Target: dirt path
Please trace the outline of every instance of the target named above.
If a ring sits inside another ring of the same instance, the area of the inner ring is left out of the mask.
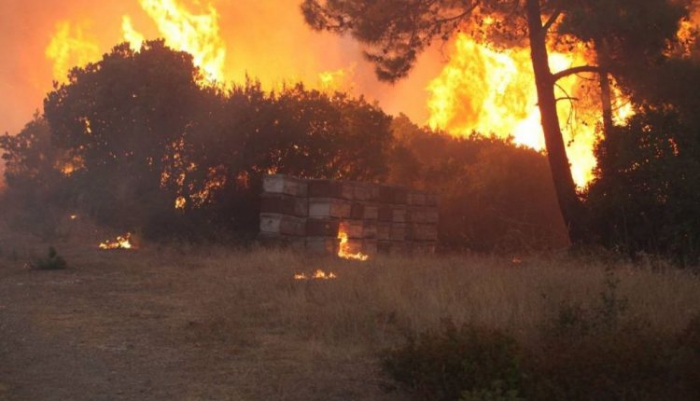
[[[286,325],[269,291],[287,274],[262,267],[231,265],[231,259],[168,257],[154,254],[100,253],[79,248],[69,249],[66,259],[73,262],[70,269],[62,271],[39,271],[22,268],[22,261],[0,260],[0,401],[49,400],[381,400],[401,399],[398,394],[382,391],[388,385],[379,373],[374,356],[316,343],[299,335]]]

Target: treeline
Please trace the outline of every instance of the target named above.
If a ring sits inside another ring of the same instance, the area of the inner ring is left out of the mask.
[[[0,145],[6,165],[7,201],[25,206],[20,220],[50,236],[66,213],[83,213],[101,224],[122,230],[137,231],[149,239],[248,241],[257,236],[261,180],[265,174],[280,173],[303,177],[389,182],[435,191],[441,195],[439,236],[441,248],[482,251],[521,251],[566,247],[567,240],[544,156],[503,141],[475,136],[461,140],[414,125],[405,116],[389,117],[377,105],[340,93],[326,93],[296,85],[268,93],[252,80],[230,89],[199,86],[201,77],[189,54],[168,49],[161,41],[147,42],[140,52],[134,52],[125,44],[117,46],[99,62],[71,70],[67,83],[58,85],[45,98],[44,115],[37,115],[19,134],[0,137]],[[593,228],[603,244],[630,252],[651,251],[680,257],[685,262],[697,262],[698,226],[696,218],[698,161],[697,128],[672,112],[650,107],[599,145],[600,167],[597,180],[586,195],[592,213]],[[646,153],[636,151],[636,141],[647,144]],[[626,151],[625,157],[616,154],[616,148]]]

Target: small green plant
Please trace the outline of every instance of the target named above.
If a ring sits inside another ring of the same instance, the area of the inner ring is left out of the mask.
[[[48,250],[48,258],[44,259],[39,259],[36,264],[37,267],[42,270],[55,270],[66,269],[67,265],[66,261],[59,255],[54,247],[50,246]]]
[[[580,303],[563,302],[559,304],[552,319],[545,324],[545,336],[558,338],[565,337],[585,336],[597,333],[608,333],[613,332],[620,328],[621,321],[628,309],[628,298],[619,295],[619,288],[620,280],[616,275],[613,269],[607,267],[603,284],[604,288],[600,293],[599,304],[587,307]]]
[[[502,332],[474,327],[466,325],[458,329],[450,322],[445,322],[442,332],[426,332],[415,338],[410,338],[407,344],[394,350],[388,351],[384,359],[384,368],[394,379],[408,387],[418,399],[425,400],[456,401],[462,397],[467,400],[474,400],[481,396],[516,396],[521,377],[520,366],[520,350],[515,340]],[[505,398],[512,401],[517,398]]]
[[[605,288],[600,294],[601,305],[595,311],[595,316],[597,325],[606,330],[613,330],[617,328],[621,317],[628,309],[628,301],[626,297],[620,297],[619,290],[620,279],[616,275],[612,268],[606,268],[604,283]]]

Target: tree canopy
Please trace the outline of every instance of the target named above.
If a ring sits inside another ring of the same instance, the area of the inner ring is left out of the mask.
[[[574,40],[590,43],[592,48],[610,58],[610,54],[620,55],[619,59],[626,59],[633,53],[635,60],[648,59],[666,45],[677,29],[680,19],[687,14],[690,0],[599,1],[595,0],[568,1],[556,0],[472,0],[450,1],[416,0],[407,1],[389,0],[376,1],[364,0],[305,0],[301,7],[307,23],[314,29],[349,34],[366,45],[366,57],[375,64],[378,78],[392,81],[406,76],[415,63],[418,54],[437,40],[448,40],[455,32],[466,31],[478,39],[504,46],[519,46],[526,42],[530,49],[549,164],[561,211],[574,242],[585,242],[590,240],[585,212],[577,195],[570,169],[557,113],[555,87],[557,80],[572,74],[583,72],[596,72],[602,75],[601,86],[605,121],[611,120],[605,97],[609,67],[594,65],[576,66],[554,73],[550,69],[548,55],[551,46],[564,46]],[[594,42],[598,38],[610,38],[611,43],[602,47]],[[641,33],[652,38],[639,41]]]

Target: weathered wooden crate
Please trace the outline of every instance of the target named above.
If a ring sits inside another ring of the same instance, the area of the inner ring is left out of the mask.
[[[422,191],[414,190],[409,190],[407,194],[407,204],[411,206],[425,206],[427,201],[426,196],[427,196],[426,192]]]
[[[409,249],[411,254],[434,254],[436,250],[436,241],[412,241],[406,243],[407,249]]]
[[[358,182],[354,184],[353,191],[353,199],[363,201],[375,202],[379,200],[380,196],[379,187],[375,184]]]
[[[351,209],[350,218],[360,220],[364,218],[364,210],[365,206],[361,203],[357,202],[352,202],[351,207]]]
[[[379,207],[377,204],[371,203],[364,203],[363,208],[363,214],[362,219],[365,220],[369,220],[374,221],[378,220],[379,211]]]
[[[378,217],[379,221],[389,222],[404,223],[406,222],[407,214],[407,209],[405,206],[397,205],[381,205],[378,209]]]
[[[409,250],[409,249],[405,241],[381,240],[377,242],[377,246],[378,252],[389,254],[406,254]]]
[[[362,221],[363,227],[363,238],[368,239],[376,239],[377,237],[377,222],[375,221],[368,220],[364,220]]]
[[[285,175],[276,174],[263,177],[263,192],[271,194],[284,194],[299,197],[308,197],[308,186],[306,181],[301,179],[296,178]]]
[[[339,227],[340,221],[333,219],[322,219],[308,218],[306,224],[306,236],[315,237],[338,237]]]
[[[305,237],[293,236],[270,233],[261,233],[258,237],[258,241],[262,246],[269,247],[279,247],[291,249],[297,251],[304,251],[306,248],[306,244]]]
[[[427,193],[426,194],[426,206],[438,206],[439,202],[439,197],[437,194]]]
[[[409,207],[407,213],[406,217],[406,221],[410,223],[437,223],[439,219],[438,209],[435,207],[430,207],[426,206],[424,207]]]
[[[351,214],[351,202],[345,200],[333,198],[309,198],[309,217],[314,218],[349,218]]]
[[[288,215],[300,217],[306,217],[308,214],[308,202],[307,198],[295,197],[285,194],[265,193],[261,197],[261,213],[272,213]]]
[[[391,230],[392,224],[389,222],[378,222],[376,228],[377,226],[377,233],[376,238],[379,240],[390,240],[391,238]]]
[[[352,200],[354,193],[354,187],[353,183],[340,181],[328,180],[308,180],[308,196],[311,198],[334,198]]]
[[[341,245],[341,246],[346,253],[351,255],[366,256],[370,257],[376,255],[377,251],[377,240],[357,239],[348,239],[345,243]]]
[[[306,237],[306,242],[305,244],[307,251],[314,253],[320,254],[331,255],[337,255],[339,247],[339,239],[334,237]]]
[[[274,234],[296,236],[306,236],[306,219],[297,217],[280,214],[270,213],[261,213],[260,218],[260,232],[266,234]]]
[[[411,240],[428,241],[436,241],[438,238],[438,232],[436,224],[413,223],[407,224],[407,239]]]
[[[263,182],[264,192],[261,199],[260,240],[298,244],[312,252],[327,254],[337,254],[340,242],[338,236],[341,231],[347,234],[348,242],[343,246],[353,253],[372,254],[378,252],[403,253],[413,248],[428,252],[433,251],[437,239],[438,199],[434,194],[391,185],[325,180],[304,180],[282,175],[266,176]]]
[[[391,227],[391,231],[390,238],[393,241],[403,241],[406,239],[407,235],[407,225],[404,223],[392,223]]]
[[[341,220],[338,231],[346,234],[348,238],[355,239],[360,239],[364,238],[364,226],[362,220]]]

